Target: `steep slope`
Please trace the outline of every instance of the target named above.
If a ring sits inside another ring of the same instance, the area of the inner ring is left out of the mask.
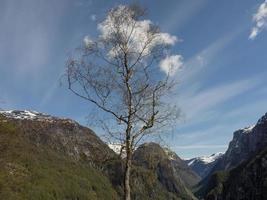
[[[228,176],[229,177],[224,184],[223,195],[223,199],[234,199],[238,200],[245,199],[267,199],[267,148],[255,157],[244,163],[239,166],[231,171]]]
[[[11,122],[15,124],[18,129],[22,133],[24,137],[28,139],[33,143],[37,145],[46,145],[60,153],[64,153],[73,158],[78,160],[81,156],[85,158],[95,164],[97,163],[101,163],[117,155],[102,141],[99,138],[93,131],[86,127],[81,126],[76,122],[72,120],[68,119],[55,117],[48,115],[36,112],[28,111],[0,111],[0,115],[3,119],[2,122]]]
[[[44,128],[40,136],[37,132],[42,128],[37,125],[40,121],[30,125],[30,122],[23,122],[19,119],[7,118],[2,115],[0,118],[0,151],[1,155],[0,160],[0,199],[10,200],[37,199],[63,199],[93,199],[119,199],[108,178],[99,170],[93,167],[90,163],[86,161],[85,155],[84,160],[74,156],[68,147],[65,148],[65,143],[60,144],[49,143],[50,137],[57,137],[56,135],[61,133],[61,129],[58,128],[54,129],[53,123],[47,129],[48,124],[41,123]],[[67,122],[65,125],[74,128],[75,124]],[[85,145],[84,150],[94,149],[94,147]],[[90,139],[96,139],[94,135],[88,133]],[[66,122],[59,122],[54,126],[58,127],[60,123]],[[67,136],[64,141],[68,142]],[[69,134],[73,133],[70,130]],[[29,132],[31,129],[31,135]]]
[[[147,143],[142,145],[135,151],[133,156],[135,165],[143,167],[152,171],[156,174],[157,178],[166,189],[170,192],[174,193],[183,199],[195,199],[195,198],[188,188],[187,186],[191,186],[198,182],[199,178],[177,155],[172,152],[168,151],[165,150],[155,143]]]
[[[188,188],[192,188],[194,186],[199,182],[201,178],[192,170],[188,167],[187,163],[183,160],[174,152],[169,149],[165,148],[164,150],[165,152],[168,156],[168,158],[171,162],[171,164],[172,164],[176,174],[178,175]]]
[[[253,183],[250,178],[247,179],[243,176],[251,176],[251,173],[257,174],[258,172],[261,174],[266,170],[265,166],[252,164],[248,166],[247,165],[249,163],[259,162],[254,158],[261,157],[261,152],[266,148],[267,144],[267,112],[256,124],[256,125],[246,128],[235,131],[233,139],[230,143],[228,148],[226,152],[218,161],[207,177],[200,182],[198,193],[197,191],[197,196],[205,196],[208,194],[209,199],[219,194],[223,193],[229,185],[231,185],[229,180],[238,184],[234,187],[230,186],[237,189],[235,190],[237,193],[239,187],[240,191],[242,187],[241,183],[246,185],[246,183],[241,181],[246,180],[248,185]],[[258,182],[265,182],[264,178],[255,180],[254,184],[262,184]],[[262,191],[262,186],[259,186],[256,190]],[[249,166],[253,166],[258,169],[256,171],[251,167]],[[254,199],[254,197],[247,197],[247,199]],[[235,180],[239,180],[241,182],[235,182]],[[249,187],[245,189],[250,191]],[[249,186],[252,188],[255,186]]]
[[[233,169],[228,172],[220,172],[215,173],[212,177],[218,176],[220,174],[224,173],[224,177],[216,182],[213,182],[209,191],[207,195],[206,199],[211,200],[221,199],[226,200],[242,200],[246,199],[253,200],[258,200],[267,199],[267,148],[255,156],[245,162],[244,162],[237,167]]]
[[[205,156],[189,159],[191,160],[186,160],[186,162],[191,169],[199,175],[202,179],[206,177],[210,172],[216,164],[218,161],[223,155],[223,153],[216,153],[209,156]]]
[[[255,125],[242,129],[235,131],[233,135],[234,135],[232,140],[229,144],[229,146],[226,152],[219,161],[214,168],[213,171],[218,170],[228,170],[233,168],[240,164],[241,162],[245,161],[257,152],[262,150],[262,149],[266,147],[267,143],[267,113],[262,117],[261,117]]]

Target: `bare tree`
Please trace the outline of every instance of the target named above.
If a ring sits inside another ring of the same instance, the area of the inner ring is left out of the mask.
[[[170,79],[173,71],[176,66],[170,66],[167,71],[158,67],[161,62],[169,56],[169,47],[177,41],[176,37],[160,31],[159,27],[154,25],[150,20],[144,20],[145,10],[139,6],[133,5],[121,5],[112,9],[108,12],[106,17],[98,26],[99,35],[95,40],[88,36],[85,37],[83,45],[77,49],[74,55],[67,60],[67,73],[69,89],[76,95],[96,106],[104,114],[101,116],[107,116],[112,117],[107,121],[100,118],[101,124],[113,141],[119,142],[125,150],[126,156],[125,161],[124,184],[125,200],[130,200],[130,176],[132,164],[132,155],[135,148],[142,139],[155,133],[155,128],[158,130],[172,119],[176,119],[176,109],[166,102],[167,97],[174,85],[174,81]]]

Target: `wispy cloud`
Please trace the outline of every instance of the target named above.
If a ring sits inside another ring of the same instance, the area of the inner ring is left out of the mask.
[[[248,79],[240,80],[229,83],[222,84],[198,91],[194,90],[188,92],[181,97],[180,98],[181,105],[183,109],[187,114],[187,117],[190,118],[198,117],[201,113],[210,111],[214,108],[227,101],[252,89],[256,87],[260,82],[261,81],[257,78],[252,78]]]
[[[163,28],[169,31],[175,28],[177,31],[177,28],[181,28],[185,23],[193,17],[194,17],[196,13],[204,7],[208,1],[206,0],[199,0],[195,1],[183,1],[178,3],[177,6],[173,6],[173,12],[170,12],[169,16],[166,17],[166,21],[163,24]]]
[[[182,69],[177,74],[177,80],[179,80],[180,84],[178,89],[179,93],[178,99],[174,99],[174,101],[179,102],[179,105],[186,116],[186,120],[191,120],[195,119],[200,120],[206,117],[206,119],[213,115],[213,112],[216,112],[214,108],[226,102],[231,99],[236,97],[250,90],[255,87],[262,82],[262,77],[256,76],[251,78],[247,78],[225,82],[219,83],[218,81],[217,85],[211,85],[203,87],[203,82],[207,76],[208,72],[214,67],[213,62],[224,50],[245,28],[242,26],[218,39],[202,50],[190,59],[185,62]],[[201,114],[201,118],[197,117]]]
[[[176,146],[172,147],[172,149],[177,149],[175,150],[182,149],[216,149],[227,148],[228,146],[227,144],[223,145],[218,145],[206,144],[202,144],[200,145],[192,145]]]
[[[59,24],[63,16],[67,9],[68,4],[65,4],[61,2],[56,2],[48,4],[44,2],[37,2],[33,0],[26,1],[6,1],[1,9],[0,18],[1,29],[5,31],[0,31],[0,62],[5,64],[14,71],[16,77],[40,77],[44,66],[51,60],[52,53],[55,46],[54,43],[57,38],[59,29]]]
[[[190,140],[192,142],[199,142],[200,140],[201,139],[209,137],[209,136],[214,134],[224,129],[226,127],[222,124],[217,124],[208,128],[198,128],[197,130],[183,131],[183,132],[176,135],[177,138],[180,139],[185,140]]]
[[[253,27],[249,36],[249,39],[255,39],[261,31],[265,28],[266,28],[267,24],[267,0],[265,0],[259,7],[257,11],[253,16],[253,21],[255,24],[255,26]]]
[[[199,75],[204,73],[207,72],[207,68],[212,66],[210,64],[213,60],[218,57],[221,52],[235,39],[242,30],[241,29],[237,29],[219,38],[203,49],[191,58],[186,61],[185,60],[184,66],[182,71],[177,74],[177,79],[181,81],[181,83],[185,85],[189,83],[189,81],[192,85],[192,81],[197,81]]]

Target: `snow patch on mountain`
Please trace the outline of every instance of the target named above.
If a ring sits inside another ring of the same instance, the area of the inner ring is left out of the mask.
[[[108,144],[109,148],[113,150],[116,154],[120,154],[121,152],[122,145],[121,144],[117,144],[113,143],[112,144]]]
[[[257,124],[264,124],[267,120],[267,112],[263,117],[258,120]]]
[[[106,145],[110,146],[108,147],[111,149],[118,155],[122,158],[125,158],[126,156],[126,152],[124,147],[123,149],[123,145],[118,143],[110,143]]]
[[[191,166],[196,160],[197,159],[192,159],[188,164],[188,166]]]
[[[190,166],[197,161],[200,161],[206,164],[207,164],[211,163],[215,161],[223,155],[223,153],[221,152],[217,152],[219,153],[215,153],[209,156],[204,156],[195,158],[190,160],[191,161],[187,164]]]
[[[220,152],[218,153],[216,153],[209,156],[205,156],[189,159],[191,160],[186,160],[187,165],[195,172],[201,177],[204,178],[207,176],[216,164],[224,154]]]
[[[177,155],[172,151],[168,148],[164,148],[164,150],[166,154],[167,155],[169,160],[176,160],[177,159]]]
[[[247,134],[252,132],[252,131],[255,126],[256,125],[253,125],[246,127],[242,129],[240,129],[242,132]]]
[[[45,115],[41,113],[34,111],[30,111],[26,110],[22,111],[16,110],[10,110],[6,111],[0,111],[0,115],[1,114],[8,118],[19,119],[34,119],[41,116],[43,117],[47,117],[49,115]]]
[[[65,118],[54,117],[46,114],[35,111],[26,110],[20,111],[22,110],[10,110],[4,111],[6,110],[0,110],[0,115],[1,115],[5,117],[10,119],[23,120],[33,120],[40,121],[53,122],[60,119],[70,123],[76,124],[78,123],[73,120]]]

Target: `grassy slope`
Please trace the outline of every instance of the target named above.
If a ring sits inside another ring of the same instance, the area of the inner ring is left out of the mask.
[[[31,200],[62,200],[78,200],[76,199],[83,200],[88,199],[92,200],[99,199],[118,199],[117,195],[108,179],[97,170],[80,161],[79,162],[71,160],[70,158],[55,152],[44,146],[37,146],[27,141],[13,123],[3,122],[0,118],[0,199],[11,200],[20,200],[24,199]]]

